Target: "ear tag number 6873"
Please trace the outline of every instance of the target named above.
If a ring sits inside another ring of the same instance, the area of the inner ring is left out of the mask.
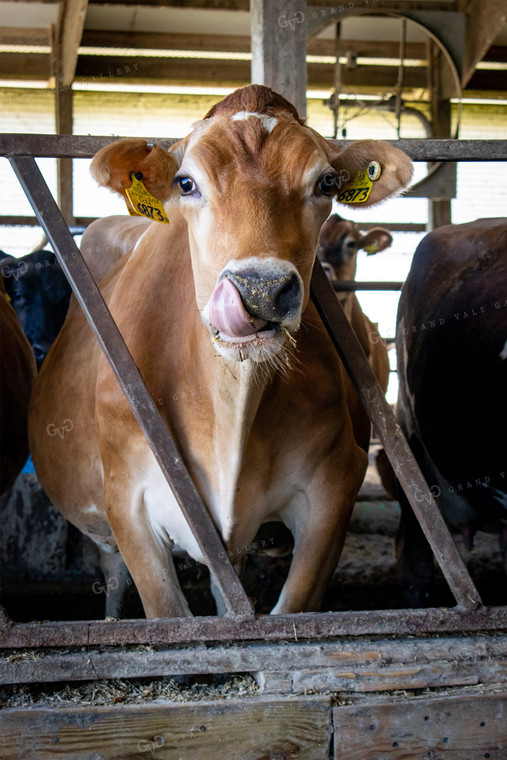
[[[337,198],[338,202],[353,204],[363,203],[368,200],[374,181],[378,180],[381,174],[381,169],[380,164],[376,161],[372,161],[366,169],[360,171],[345,187]]]
[[[143,176],[141,172],[137,172],[131,175],[132,183],[131,187],[125,189],[128,200],[127,207],[129,214],[133,216],[142,216],[158,222],[169,224],[169,221],[161,201],[154,197],[147,189],[142,181]]]

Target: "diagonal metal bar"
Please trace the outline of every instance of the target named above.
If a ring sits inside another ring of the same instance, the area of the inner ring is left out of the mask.
[[[225,602],[228,614],[239,615],[253,615],[253,609],[233,567],[211,517],[201,499],[174,443],[151,397],[99,290],[55,202],[33,157],[27,156],[9,156],[10,162],[39,221],[54,249],[60,264],[107,358],[141,428],[175,496],[196,539]]]
[[[356,390],[376,430],[397,477],[408,499],[440,567],[459,606],[472,610],[482,603],[478,592],[459,553],[427,484],[373,372],[355,334],[335,293],[319,261],[315,260],[311,284],[312,299],[327,330],[350,376]],[[416,493],[424,494],[424,507],[415,497]]]

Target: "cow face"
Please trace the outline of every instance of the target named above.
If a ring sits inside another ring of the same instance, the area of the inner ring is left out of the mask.
[[[232,361],[251,359],[257,362],[272,359],[286,343],[293,342],[309,299],[309,286],[320,228],[330,212],[333,197],[373,159],[379,162],[383,170],[371,193],[368,204],[374,203],[400,190],[411,178],[411,162],[404,154],[389,146],[373,141],[358,142],[340,153],[318,134],[301,123],[292,105],[266,87],[253,86],[237,91],[213,108],[204,120],[197,123],[189,137],[174,146],[168,154],[141,141],[126,140],[103,149],[94,159],[92,170],[99,181],[121,192],[129,185],[132,172],[142,171],[146,187],[161,200],[175,201],[187,223],[197,305],[217,351]]]
[[[370,255],[377,253],[389,247],[392,243],[392,237],[388,230],[380,227],[371,229],[365,235],[361,235],[358,226],[354,222],[344,219],[337,214],[333,214],[325,222],[320,232],[319,241],[317,249],[317,256],[322,263],[330,280],[354,280],[356,275],[357,257],[358,250],[365,250]]]

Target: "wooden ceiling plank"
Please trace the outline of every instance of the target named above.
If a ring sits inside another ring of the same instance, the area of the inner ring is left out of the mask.
[[[174,34],[85,30],[82,39],[81,47],[110,47],[160,50],[205,51],[216,52],[249,53],[251,48],[250,37],[238,35]],[[399,42],[394,42],[348,39],[343,39],[339,51],[345,55],[349,50],[353,50],[360,56],[369,56],[379,58],[397,58],[399,54]],[[311,55],[334,56],[334,40],[322,39],[312,39],[308,45],[307,52]],[[424,43],[408,43],[406,50],[407,58],[421,60],[426,58],[426,47]]]
[[[45,45],[49,45],[50,41],[50,36],[47,28],[35,29],[12,27],[0,27],[0,44],[5,45],[40,46]]]
[[[91,30],[84,30],[82,41],[82,47],[118,47],[139,49],[200,51],[250,53],[250,37],[245,35],[174,34],[143,32],[134,32]]]

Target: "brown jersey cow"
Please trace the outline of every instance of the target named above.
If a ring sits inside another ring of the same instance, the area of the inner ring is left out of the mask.
[[[101,284],[102,292],[227,548],[238,557],[262,523],[277,518],[291,529],[295,542],[291,567],[274,612],[285,613],[317,609],[341,550],[350,513],[366,467],[369,422],[310,299],[310,280],[320,228],[329,214],[333,196],[373,160],[382,168],[366,203],[375,203],[404,188],[412,174],[411,160],[391,146],[375,141],[357,142],[341,152],[301,121],[292,105],[268,88],[252,85],[234,93],[213,108],[190,134],[167,151],[132,138],[106,146],[93,160],[92,171],[98,181],[123,195],[137,173],[150,193],[163,202],[171,224],[151,224],[138,241],[133,252],[122,257]],[[204,558],[112,373],[77,304],[73,303],[66,323],[41,372],[31,405],[31,445],[38,476],[58,509],[101,547],[108,573],[117,572],[119,550],[140,593],[147,617],[186,616],[190,611],[175,574],[170,548],[177,543],[199,562]],[[68,428],[63,435],[48,435],[49,425]]]

